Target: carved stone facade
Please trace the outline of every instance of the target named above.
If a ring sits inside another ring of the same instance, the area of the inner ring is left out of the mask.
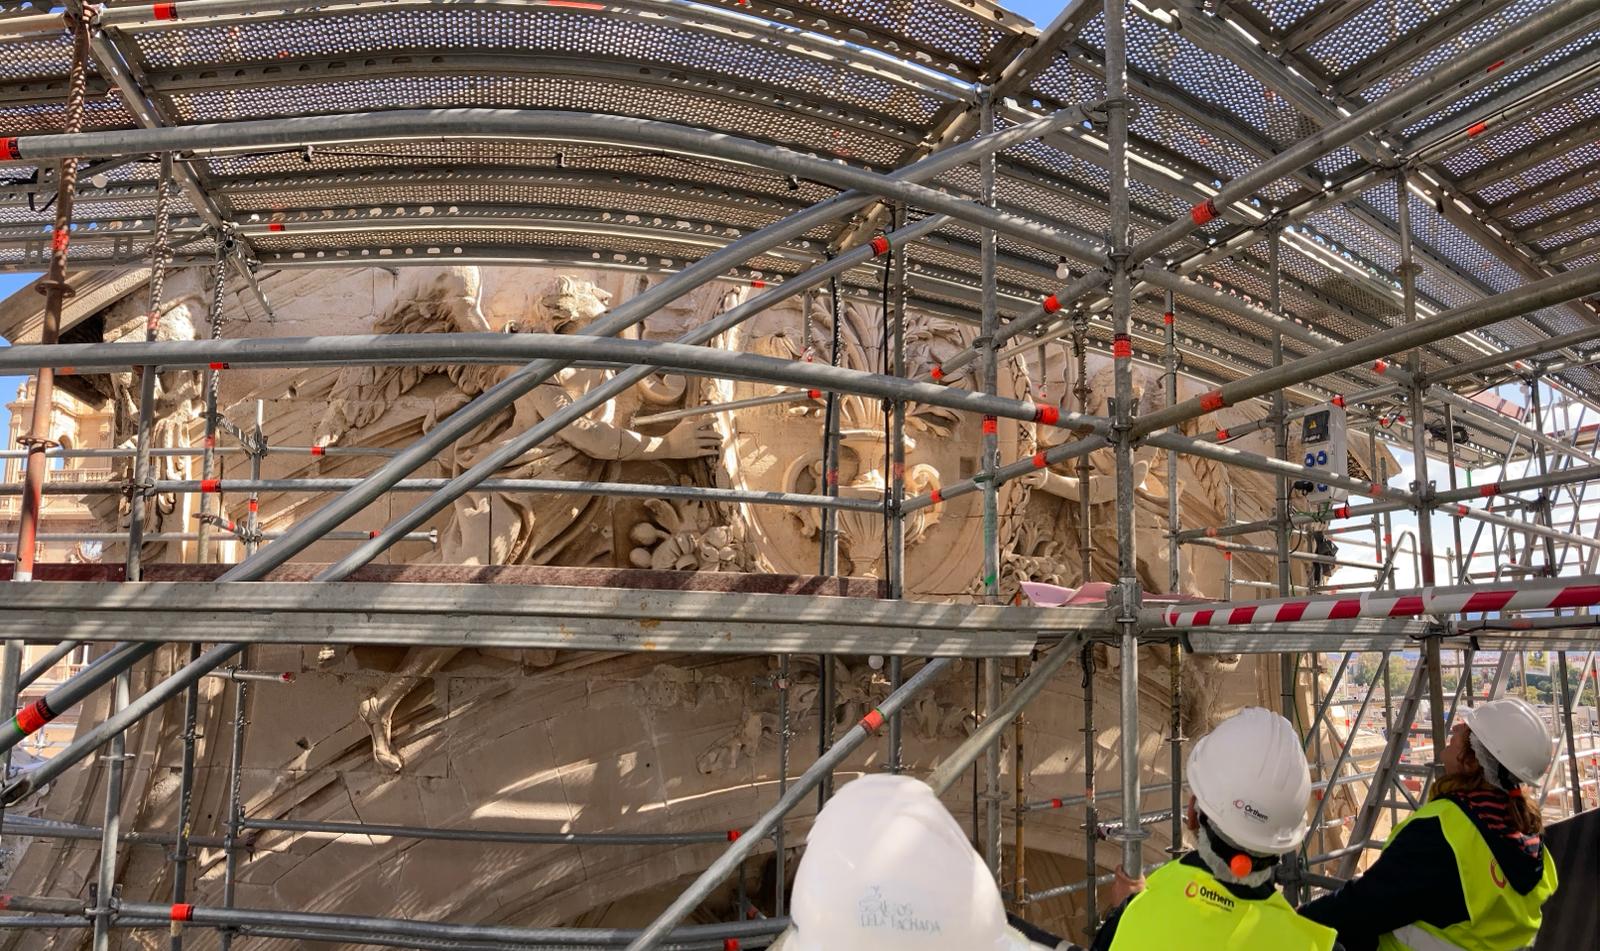
[[[253,692],[244,791],[249,815],[588,832],[730,829],[746,825],[776,798],[780,688],[787,689],[792,776],[811,760],[823,718],[842,731],[887,693],[887,677],[866,658],[835,658],[838,706],[819,715],[816,657],[793,657],[787,683],[777,680],[776,660],[382,648],[258,650],[250,666],[296,671],[296,685]],[[639,925],[715,855],[716,849],[515,848],[264,833],[241,863],[240,905],[497,923]],[[820,523],[815,512],[772,506],[597,497],[580,493],[470,494],[426,523],[440,541],[397,544],[384,562],[516,564],[815,574]],[[653,375],[499,470],[500,477],[726,487],[808,493],[821,489],[821,409],[812,401],[717,412],[716,404],[774,392],[770,385]],[[434,267],[285,272],[269,283],[276,323],[234,314],[224,336],[292,336],[346,333],[579,332],[602,311],[645,290],[655,278],[602,270]],[[504,376],[506,368],[403,366],[224,372],[220,403],[225,416],[248,429],[262,401],[269,445],[391,448],[409,443]],[[1095,528],[1091,580],[1111,580],[1117,554],[1110,525],[1110,454],[1091,456],[1091,511],[1079,511],[1075,464],[1002,487],[1003,596],[1011,599],[1024,579],[1074,585],[1084,580],[1077,535],[1086,516]],[[1139,451],[1138,572],[1151,591],[1167,588],[1167,493],[1179,492],[1186,525],[1220,524],[1230,481],[1240,521],[1264,515],[1272,482],[1185,456],[1170,486],[1162,453]],[[970,599],[982,561],[981,497],[974,493],[921,510],[906,526],[908,597]],[[1030,799],[1082,790],[1083,678],[1063,676],[1028,714],[1024,786]],[[907,408],[906,478],[913,492],[925,492],[978,472],[981,420],[915,404]],[[607,371],[570,369],[477,428],[417,476],[455,476],[608,378]],[[712,345],[789,359],[829,360],[834,328],[826,296],[780,304],[726,334]],[[127,821],[136,828],[172,827],[181,723],[172,706],[136,731]],[[1273,701],[1276,658],[1195,658],[1184,665],[1189,733],[1243,703]],[[962,664],[907,711],[907,765],[927,771],[973,728],[973,664]],[[887,483],[885,408],[876,400],[842,398],[840,492],[875,497]],[[218,834],[226,817],[227,704],[218,685],[205,682],[196,833]],[[92,875],[93,844],[36,841],[8,887],[17,893],[83,894]],[[1149,651],[1140,728],[1147,782],[1160,783],[1166,761],[1167,651]],[[1040,870],[1082,868],[1081,812],[1030,814],[1029,857]],[[747,298],[747,287],[709,285],[644,321],[638,336],[668,340]],[[971,343],[973,328],[914,311],[908,315],[908,371],[921,374]],[[1064,351],[1006,362],[1000,375],[1004,395],[1057,401],[1071,386]],[[840,306],[839,364],[877,371],[885,360],[880,312],[852,301]],[[842,572],[881,575],[885,537],[879,516],[848,511],[840,517]],[[94,766],[71,770],[34,812],[69,821],[97,822],[102,778]],[[195,380],[162,378],[162,439],[176,447],[199,440]],[[371,456],[268,455],[265,477],[354,476],[374,468]],[[159,849],[132,848],[123,855],[124,897],[160,901],[172,886]],[[1115,671],[1100,673],[1094,742],[1106,776],[1118,770]],[[168,283],[177,302],[163,319],[176,336],[203,324],[198,278],[186,271]],[[1224,563],[1216,550],[1185,549],[1184,592],[1219,596]],[[1070,435],[1002,420],[1001,459],[1023,458]],[[279,531],[320,503],[314,496],[263,493],[261,527]],[[346,526],[378,529],[411,508],[422,496],[389,494]],[[218,901],[221,854],[201,849],[196,902]],[[103,381],[122,434],[132,410],[129,378]],[[1166,403],[1155,371],[1139,371],[1142,409]],[[1270,560],[1250,554],[1233,560],[1238,577],[1267,578]],[[1192,431],[1239,424],[1248,411],[1233,408],[1197,421]],[[869,744],[842,772],[882,768],[881,745]],[[1070,904],[1040,905],[1041,925],[1069,927]],[[123,300],[93,316],[121,329],[135,303]],[[348,543],[317,543],[300,560],[333,561]],[[681,422],[635,422],[667,410],[708,409]],[[1092,390],[1108,392],[1108,361],[1090,360]],[[47,947],[50,938],[6,936],[0,948]],[[183,554],[237,561],[237,546],[221,541],[213,552]],[[146,679],[178,662],[176,651],[163,650]],[[752,895],[775,886],[753,862]],[[790,847],[802,842],[808,814],[792,819]],[[949,803],[958,817],[971,810],[958,786]],[[953,373],[947,385],[973,387],[971,373]],[[127,936],[128,947],[158,943],[147,934]],[[243,499],[224,498],[224,515],[234,516]],[[241,472],[238,456],[225,459],[225,476]]]

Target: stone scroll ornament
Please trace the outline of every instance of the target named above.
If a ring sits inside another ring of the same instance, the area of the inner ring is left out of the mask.
[[[379,333],[578,333],[606,310],[611,295],[586,279],[527,270],[451,267],[402,270],[392,301],[373,326]],[[430,560],[445,564],[590,564],[601,544],[610,547],[609,531],[602,533],[603,500],[586,494],[468,493],[454,503]],[[513,368],[498,366],[351,367],[341,372],[315,433],[315,446],[335,445],[352,433],[380,440],[394,428],[413,424],[420,405],[424,431],[500,381]],[[527,452],[494,474],[494,478],[617,482],[625,463],[710,457],[722,443],[710,418],[689,419],[657,437],[635,431],[620,422],[619,400],[611,400],[563,429],[559,436]],[[463,473],[506,443],[610,379],[611,371],[568,367],[465,436],[439,461],[447,478]],[[381,688],[361,704],[360,713],[371,729],[375,759],[396,771],[405,764],[391,737],[394,713],[403,699],[459,652],[453,648],[413,648]],[[683,537],[685,524],[696,525],[696,512],[669,506],[651,509],[651,531],[636,527],[630,534],[654,551],[670,540],[680,554],[701,552]],[[392,409],[407,396],[410,410],[397,416]],[[720,558],[724,545],[715,545],[711,557]]]

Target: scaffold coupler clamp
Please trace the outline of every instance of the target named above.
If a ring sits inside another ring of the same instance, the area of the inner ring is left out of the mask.
[[[136,496],[148,499],[158,494],[156,490],[156,482],[147,474],[142,480],[131,473],[120,485],[120,494],[126,498],[131,499]]]
[[[248,430],[242,430],[238,437],[241,446],[246,455],[253,458],[264,458],[268,451],[268,440],[266,435],[258,426]]]
[[[1112,103],[1112,99],[1108,98],[1082,106],[1082,110],[1087,120],[1095,129],[1103,131],[1109,126],[1109,108]]]
[[[16,438],[17,445],[31,453],[36,449],[48,452],[49,450],[60,448],[60,443],[47,437],[37,437],[29,435],[23,435]]]

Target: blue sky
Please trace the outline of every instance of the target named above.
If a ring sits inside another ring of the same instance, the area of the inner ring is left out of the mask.
[[[1043,26],[1063,8],[1064,4],[1058,0],[1010,0],[1002,4],[1012,11],[1028,17],[1036,24]]]
[[[8,433],[10,411],[4,406],[14,398],[22,378],[0,376],[0,433]],[[34,280],[37,275],[31,274],[20,274],[0,273],[0,300],[9,296],[19,288]],[[0,338],[0,347],[8,344]]]

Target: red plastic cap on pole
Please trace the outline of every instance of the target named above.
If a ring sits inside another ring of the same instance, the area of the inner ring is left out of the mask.
[[[1048,425],[1056,425],[1060,418],[1060,413],[1058,408],[1050,404],[1044,403],[1037,403],[1035,407],[1034,421]]]
[[[200,491],[203,493],[221,493],[221,479],[203,479],[200,483]]]
[[[934,489],[930,494],[930,499],[932,503],[937,504],[942,503],[944,500],[941,491],[938,489]]]
[[[808,392],[808,397],[813,400],[821,400],[823,397],[822,391],[818,389],[810,389]]]
[[[1488,498],[1496,495],[1500,493],[1500,486],[1498,482],[1490,483],[1480,487],[1479,493],[1481,497]]]
[[[1210,412],[1226,407],[1226,402],[1221,390],[1214,390],[1201,395],[1199,398],[1199,403],[1202,411]]]
[[[17,137],[0,137],[0,157],[9,160],[21,159],[19,140]]]
[[[193,920],[194,908],[194,904],[175,904],[171,906],[169,915],[171,920],[177,922],[189,922]]]
[[[40,699],[18,711],[14,718],[14,722],[18,730],[25,736],[35,733],[54,718],[54,714],[44,699]]]
[[[931,377],[934,381],[938,381],[942,380],[944,376],[944,372],[941,366],[935,365],[930,372]]]
[[[284,232],[286,226],[281,222],[272,222],[268,224],[268,232]]]
[[[152,4],[152,15],[155,20],[161,21],[174,20],[178,19],[177,4],[173,2],[165,2]]]
[[[859,721],[859,725],[869,733],[876,733],[883,725],[886,719],[879,709],[873,709]]]
[[[742,832],[736,829],[734,830],[727,830],[726,837],[728,842],[735,842],[742,836]]]
[[[1331,401],[1332,405],[1342,408],[1346,405],[1344,395],[1335,395]]]
[[[1173,325],[1175,322],[1175,316],[1171,311],[1163,313],[1163,320],[1166,325]]]
[[[1488,127],[1486,122],[1481,121],[1474,124],[1467,129],[1467,135],[1470,137],[1475,137],[1483,133]]]
[[[1117,359],[1131,359],[1133,355],[1133,351],[1130,337],[1125,334],[1119,334],[1114,337],[1113,344],[1113,356]]]
[[[1040,469],[1045,469],[1048,465],[1048,461],[1044,452],[1036,452],[1032,458],[1033,467]]]
[[[1212,199],[1208,199],[1204,202],[1196,205],[1190,211],[1191,218],[1195,225],[1202,226],[1215,219],[1218,215],[1218,211]]]
[[[886,254],[890,249],[890,243],[888,238],[883,235],[878,235],[871,240],[871,247],[875,256],[880,256]]]
[[[982,420],[982,432],[985,434],[996,434],[998,430],[997,417],[990,415],[985,415]]]
[[[1381,375],[1387,372],[1389,365],[1387,361],[1380,359],[1374,362],[1373,367],[1373,371],[1378,374]]]
[[[1218,443],[1227,441],[1230,437],[1229,431],[1225,428],[1219,428],[1216,432],[1216,440]]]
[[[1047,313],[1056,313],[1061,309],[1061,305],[1056,295],[1052,294],[1044,298],[1041,302],[1042,309]]]

